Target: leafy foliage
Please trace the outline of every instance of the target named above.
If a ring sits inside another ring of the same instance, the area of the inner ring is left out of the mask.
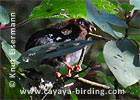
[[[133,64],[134,56],[138,53],[138,49],[133,45],[129,45],[131,44],[129,42],[121,43],[119,42],[130,41],[126,39],[122,39],[124,40],[112,41],[107,42],[104,48],[103,52],[105,59],[106,62],[109,68],[112,72],[120,84],[124,87],[130,86],[131,85],[139,81],[140,77],[140,68],[134,66],[136,65]],[[110,52],[109,56],[108,53],[108,52]],[[119,47],[116,46],[118,45]]]
[[[61,42],[52,44],[48,44],[41,46],[35,47],[30,49],[26,52],[22,54],[22,55],[19,59],[20,63],[21,62],[19,66],[24,69],[27,68],[31,68],[39,66],[39,65],[44,59],[56,57],[68,54],[76,51],[79,50],[85,46],[91,44],[95,43],[94,41],[90,41],[83,40],[79,41],[75,41]],[[49,52],[50,51],[52,52]],[[36,60],[37,59],[39,60]]]
[[[2,47],[2,48],[6,55],[9,61],[11,62],[11,60],[15,61],[15,62],[18,66],[19,62],[17,61],[21,55],[21,53],[15,49],[11,47],[12,46],[8,44],[8,43],[4,41],[1,43]]]
[[[43,1],[38,7],[34,8],[34,9],[30,16],[28,17],[32,19],[33,18],[48,18],[52,17],[57,18],[77,18],[81,17],[86,18],[86,7],[84,3],[86,2],[83,0],[49,0],[49,1],[47,0],[43,0]]]
[[[130,5],[126,3],[123,3],[121,6],[121,7],[125,12],[129,12],[135,7],[132,5]]]
[[[133,33],[132,27],[137,29],[136,33],[139,33],[139,27],[133,27],[131,21],[138,13],[137,9],[140,11],[139,0],[129,0],[130,4],[126,3],[121,3],[117,0],[43,0],[40,5],[33,9],[28,19],[43,18],[84,18],[97,25],[100,31],[98,32],[100,33],[103,31],[114,38],[109,39],[109,40],[103,37],[97,36],[100,39],[105,40],[106,43],[104,47],[101,48],[104,50],[99,51],[100,53],[96,60],[98,62],[107,64],[108,68],[113,73],[113,77],[99,70],[97,71],[89,70],[92,69],[82,64],[82,69],[88,69],[78,74],[80,78],[83,77],[89,72],[93,73],[94,72],[98,73],[102,77],[104,82],[113,89],[116,88],[120,89],[124,89],[126,92],[131,94],[135,96],[140,96],[139,92],[140,78],[140,73],[139,50],[139,36],[128,36],[130,31]],[[19,90],[23,87],[27,89],[41,81],[36,79],[43,76],[49,81],[54,82],[57,80],[55,70],[51,66],[47,65],[41,65],[41,63],[44,59],[56,57],[68,54],[76,51],[81,49],[85,46],[90,45],[95,43],[95,41],[76,41],[62,42],[53,44],[49,44],[32,48],[22,54],[18,51],[9,45],[6,41],[2,41],[1,45],[4,52],[9,61],[15,60],[16,66],[16,71],[17,77],[14,81],[17,83],[17,87],[14,89],[9,88],[9,84],[10,79],[5,75],[5,88],[4,99],[29,99],[29,95],[20,95]],[[5,9],[0,5],[0,21],[2,25],[9,24],[9,17]],[[62,76],[60,83],[58,80],[58,85],[63,86],[62,84],[67,84],[71,82],[77,82],[73,77],[64,81]],[[63,67],[65,68],[61,68],[59,72],[62,74],[68,74],[68,67]],[[2,72],[7,72],[6,75],[10,72],[10,65],[5,65]],[[34,71],[30,76],[32,77],[25,77],[24,72],[32,70]],[[75,93],[70,94],[71,100],[79,100]],[[112,28],[113,25],[117,28],[121,28],[126,31],[120,32],[116,29]],[[9,54],[9,50],[12,50],[15,54],[13,55]],[[115,79],[119,82],[119,86],[116,87]]]
[[[114,78],[111,77],[111,79],[108,75],[107,77],[103,72],[99,71],[98,73],[101,75],[109,87],[110,86],[113,90],[114,86],[114,82],[113,84],[114,81]]]
[[[27,94],[22,94],[21,95],[20,90],[22,90],[22,86],[21,85],[17,79],[11,79],[7,76],[6,78],[5,76],[5,87],[6,85],[5,90],[5,96],[4,94],[5,99],[26,99],[24,98],[29,99],[29,95]],[[14,81],[16,83],[16,87],[13,88],[9,87],[9,83],[10,81]]]
[[[111,28],[108,24],[109,23],[106,23],[104,19],[100,16],[97,10],[95,5],[90,1],[92,0],[86,0],[87,12],[87,17],[89,21],[93,22],[104,31],[108,33],[114,37],[116,38],[116,36]]]
[[[52,0],[48,1],[49,0],[43,0],[39,6],[35,8],[34,9],[29,17],[29,18],[33,19],[31,18],[53,18],[51,17],[56,18],[86,18],[86,10],[85,1],[83,0],[58,0],[60,1],[56,0]],[[95,4],[96,6],[97,4],[97,9],[99,10],[103,9],[109,12],[114,14],[119,12],[117,11],[119,10],[117,10],[115,5],[108,1],[104,0],[92,0]]]
[[[103,10],[101,10],[100,13],[102,17],[103,17],[105,21],[111,24],[122,27],[127,28],[128,28],[128,26],[124,21],[120,19],[116,16],[112,14],[110,14],[107,12]]]
[[[108,13],[115,14],[116,14],[120,11],[116,8],[118,7],[114,4],[115,3],[110,1],[110,0],[92,0],[95,5],[96,5],[98,11],[99,10],[104,10],[108,12]]]
[[[77,96],[72,92],[71,95],[71,100],[78,100]]]
[[[140,4],[139,6],[140,2],[139,0],[130,0],[130,4],[135,6],[134,9],[136,10],[140,10]]]
[[[0,4],[0,23],[3,25],[8,24],[10,20],[7,12]]]

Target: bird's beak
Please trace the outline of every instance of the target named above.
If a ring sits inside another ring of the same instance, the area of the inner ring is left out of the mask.
[[[89,31],[89,36],[94,36],[95,37],[102,38],[102,36],[100,35],[94,34],[94,31],[96,31],[96,28],[92,25],[90,25],[89,29],[90,33]]]
[[[89,31],[92,32],[96,31],[96,28],[92,25],[89,26]]]

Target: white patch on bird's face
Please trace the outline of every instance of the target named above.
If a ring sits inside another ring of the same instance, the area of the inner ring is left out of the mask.
[[[57,41],[63,38],[60,37],[57,37],[56,39]]]
[[[48,35],[51,37],[54,35],[50,34]]]

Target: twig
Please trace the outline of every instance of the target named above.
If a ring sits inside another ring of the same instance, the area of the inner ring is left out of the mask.
[[[13,27],[15,26],[8,26],[0,29],[0,30],[4,30],[8,29],[15,28],[19,27],[29,22],[31,19],[27,19],[23,21],[15,25],[17,26]]]
[[[96,37],[102,40],[104,40],[108,41],[110,40],[103,37],[100,35],[89,33],[90,36]]]
[[[136,40],[132,39],[129,39],[133,41],[134,41],[138,49],[139,49],[139,45]]]
[[[130,28],[133,28],[140,29],[140,27],[133,26],[129,25]]]
[[[82,50],[82,53],[79,60],[78,65],[80,65],[81,66],[83,62],[86,51],[87,47],[86,45]]]
[[[122,14],[125,15],[125,12],[117,6],[117,7]]]
[[[127,18],[126,23],[129,24],[130,21],[133,19],[134,16],[136,16],[139,13],[139,10],[137,10],[134,13],[132,9],[130,16]],[[132,13],[133,12],[133,13]],[[132,15],[133,14],[133,15]]]
[[[135,11],[133,8],[130,14],[130,18],[131,17],[134,15],[134,11]]]
[[[130,24],[130,22],[133,18],[135,16],[140,12],[138,10],[134,12],[133,9],[128,17],[127,16],[126,14],[125,17],[126,23],[128,26],[129,27],[124,30],[126,31],[125,35],[126,39],[128,36],[128,31],[130,27],[129,22]]]
[[[129,28],[126,28],[125,31],[125,38],[129,37],[128,36],[128,32]]]
[[[105,89],[110,89],[110,87],[106,85],[105,85],[95,82],[85,79],[81,77],[75,77],[77,80],[91,85],[94,86],[101,87]]]

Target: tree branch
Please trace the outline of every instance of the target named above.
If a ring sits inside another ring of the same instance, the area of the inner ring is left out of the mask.
[[[130,16],[127,18],[126,23],[128,23],[129,25],[129,23],[134,17],[135,16],[139,13],[139,10],[133,11],[132,9]],[[132,12],[133,12],[133,13],[132,14]]]
[[[129,25],[130,28],[133,28],[140,29],[140,27],[134,26]]]
[[[17,26],[13,27],[15,26],[8,26],[0,29],[0,30],[4,30],[8,29],[15,28],[19,27],[29,22],[31,19],[27,19],[23,21],[15,25]]]
[[[106,85],[105,85],[95,82],[85,79],[81,77],[75,77],[77,80],[91,85],[94,86],[101,87],[105,89],[110,89],[110,87]]]

